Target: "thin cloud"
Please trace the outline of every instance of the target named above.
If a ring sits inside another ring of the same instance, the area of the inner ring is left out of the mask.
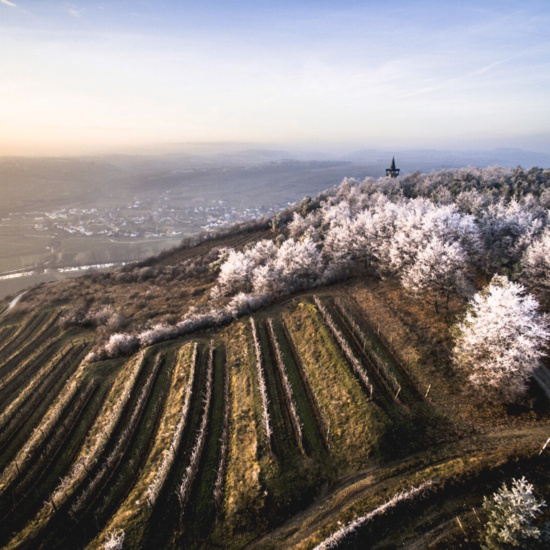
[[[82,14],[83,10],[83,8],[78,8],[74,5],[70,4],[64,4],[67,9],[68,13],[72,16],[76,18],[80,18]]]
[[[12,7],[17,7],[17,5],[15,3],[11,2],[8,0],[0,0],[0,4],[1,3],[7,6]]]
[[[471,79],[484,74],[496,67],[518,58],[525,54],[527,52],[521,52],[518,54],[501,59],[486,65],[480,68],[465,74],[452,78],[444,80],[434,85],[418,89],[401,95],[401,97],[408,97],[420,95],[437,91],[447,88],[461,82],[467,81]]]

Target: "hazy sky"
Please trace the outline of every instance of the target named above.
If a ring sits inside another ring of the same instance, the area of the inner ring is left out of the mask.
[[[319,149],[331,145],[353,148],[371,147],[422,148],[520,147],[550,152],[550,0],[425,0],[287,0],[212,0],[100,1],[0,0],[0,154],[59,154],[90,153],[174,143],[235,141]]]

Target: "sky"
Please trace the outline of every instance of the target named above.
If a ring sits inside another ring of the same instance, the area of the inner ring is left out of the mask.
[[[0,155],[64,155],[146,151],[195,143],[245,143],[249,145],[306,149],[417,148],[458,149],[514,147],[550,153],[550,2],[546,0],[419,0],[206,0],[106,1],[0,0]]]

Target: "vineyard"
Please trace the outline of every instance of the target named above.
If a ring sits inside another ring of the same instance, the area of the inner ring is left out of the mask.
[[[394,329],[380,316],[389,314],[366,300],[366,287],[350,292],[332,291],[306,293],[220,328],[146,348],[129,357],[88,363],[84,359],[93,342],[93,330],[59,327],[60,311],[53,308],[2,317],[0,325],[0,545],[4,548],[241,548],[245,546],[311,548],[365,510],[373,510],[363,531],[374,540],[392,540],[386,510],[396,508],[413,531],[413,518],[423,514],[426,531],[437,531],[451,516],[463,519],[448,526],[447,534],[473,528],[471,493],[478,483],[497,483],[492,467],[513,468],[509,462],[531,461],[533,471],[544,467],[545,455],[535,457],[534,448],[546,436],[545,404],[539,412],[539,424],[497,440],[488,432],[466,438],[446,412],[437,393],[445,373],[430,377],[392,335]],[[437,508],[436,498],[453,502],[445,512]],[[460,458],[467,447],[470,459]]]

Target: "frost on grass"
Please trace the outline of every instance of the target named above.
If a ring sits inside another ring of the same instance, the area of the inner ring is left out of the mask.
[[[343,541],[369,522],[379,516],[384,514],[402,502],[411,500],[423,493],[432,485],[432,481],[428,481],[415,488],[413,488],[408,491],[403,491],[397,494],[388,501],[366,515],[358,518],[334,533],[320,544],[313,550],[327,550],[333,548],[337,548]]]
[[[118,529],[113,531],[107,535],[103,548],[105,550],[120,550],[123,548],[123,544],[125,537],[125,533],[122,529]]]
[[[267,444],[270,449],[271,447],[271,436],[273,435],[269,412],[269,400],[262,363],[262,354],[261,347],[257,332],[256,326],[253,318],[251,316],[250,321],[253,336],[254,346],[256,357],[256,369],[258,385],[260,392],[262,404],[262,425],[264,429]]]

